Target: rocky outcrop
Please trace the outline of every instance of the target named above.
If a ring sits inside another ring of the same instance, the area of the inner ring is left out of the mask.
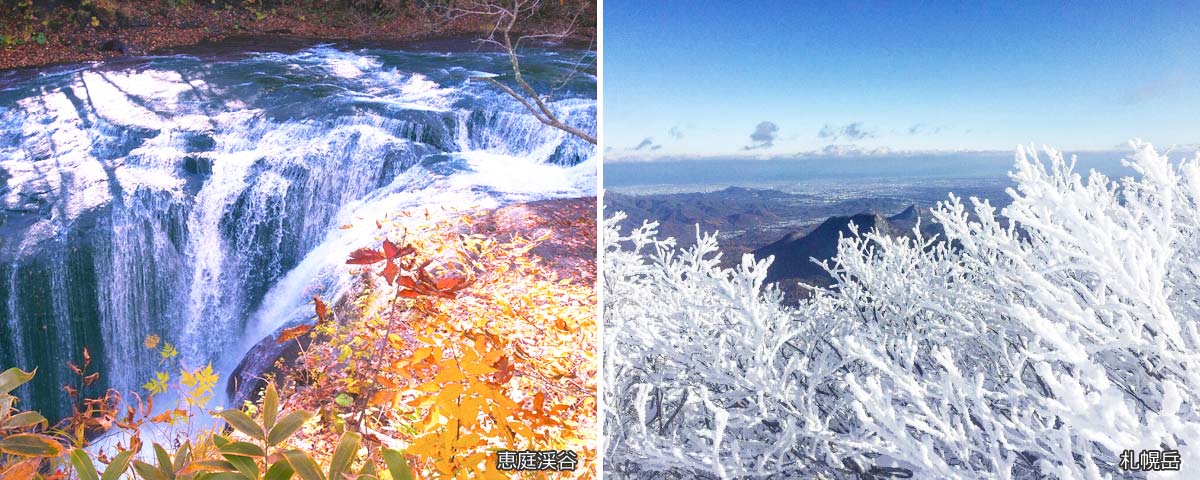
[[[296,361],[302,352],[310,346],[314,340],[310,335],[304,335],[281,343],[277,341],[284,327],[261,340],[249,350],[227,380],[226,393],[231,401],[230,406],[236,408],[248,401],[253,401],[266,386],[268,379],[282,379],[289,369],[296,366]]]

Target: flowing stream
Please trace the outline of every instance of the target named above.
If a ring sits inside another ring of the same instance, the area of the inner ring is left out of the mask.
[[[507,74],[507,56],[462,48],[430,49],[307,44],[272,46],[244,41],[186,53],[0,73],[0,367],[39,368],[34,382],[17,393],[50,416],[70,412],[61,386],[75,379],[65,362],[78,361],[87,346],[103,387],[137,391],[161,364],[157,353],[141,345],[153,333],[178,346],[184,367],[212,364],[226,375],[253,344],[287,322],[310,316],[312,289],[335,284],[345,275],[342,263],[349,250],[374,242],[374,220],[390,212],[419,207],[492,207],[519,201],[595,194],[595,147],[539,122],[506,94],[472,77]],[[591,52],[544,48],[523,54],[524,73],[539,90],[555,89],[551,107],[575,127],[595,132],[595,72],[574,72],[581,57],[590,62]]]

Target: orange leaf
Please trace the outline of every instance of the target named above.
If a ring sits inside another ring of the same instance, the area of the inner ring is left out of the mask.
[[[390,404],[394,399],[397,393],[393,391],[379,391],[374,393],[368,403],[368,405],[376,406],[381,405]]]
[[[448,290],[453,288],[457,286],[462,283],[464,279],[460,277],[447,277],[437,280],[436,286],[438,290]]]
[[[431,356],[432,352],[431,348],[427,347],[418,349],[413,352],[412,359],[412,363],[418,363],[427,358]]]
[[[42,458],[32,458],[12,465],[7,469],[0,472],[0,478],[34,478],[40,467],[42,462]]]
[[[378,383],[386,388],[397,388],[398,384],[394,381],[387,377],[383,375],[377,375],[375,379],[377,383]]]
[[[276,341],[278,345],[294,339],[295,339],[309,332],[314,327],[311,325],[303,324],[293,327],[287,328],[281,331]]]
[[[534,396],[533,403],[533,407],[535,411],[541,412],[543,408],[545,397],[544,392],[539,392]]]
[[[435,381],[439,383],[454,383],[463,381],[466,377],[460,369],[451,367],[449,368],[442,368],[435,378]],[[451,386],[446,388],[452,388]]]
[[[318,320],[322,322],[326,321],[328,310],[327,306],[318,296],[314,295],[313,297],[315,309],[316,315],[317,313]]]
[[[149,420],[156,423],[169,423],[174,418],[187,415],[187,411],[182,409],[170,409],[152,417]]]
[[[489,374],[497,370],[495,368],[485,364],[469,362],[463,362],[462,367],[465,372],[469,374],[479,376]]]

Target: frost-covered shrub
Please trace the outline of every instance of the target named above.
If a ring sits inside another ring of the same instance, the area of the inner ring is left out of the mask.
[[[679,476],[845,476],[873,465],[894,465],[913,470],[916,478],[1100,478],[1125,476],[1117,466],[1123,450],[1174,449],[1180,452],[1183,479],[1200,472],[1200,303],[1200,220],[1200,157],[1173,164],[1147,144],[1136,142],[1129,164],[1138,175],[1113,181],[1093,172],[1085,181],[1060,154],[1047,150],[1048,163],[1022,148],[1016,155],[1012,204],[999,212],[984,201],[951,199],[933,211],[946,238],[889,238],[872,232],[843,239],[837,257],[827,266],[838,282],[794,309],[781,308],[776,290],[762,287],[765,265],[746,258],[738,271],[718,270],[711,236],[690,251],[678,252],[654,238],[651,225],[619,236],[615,217],[607,222],[605,266],[607,469],[615,473],[669,472]]]
[[[746,255],[737,270],[721,271],[715,237],[702,235],[694,248],[677,252],[671,240],[657,241],[652,223],[621,236],[617,225],[625,216],[619,212],[605,222],[605,365],[606,439],[605,468],[610,476],[657,477],[666,472],[678,478],[766,476],[826,472],[863,446],[853,412],[837,399],[848,396],[842,385],[847,366],[828,341],[836,324],[797,321],[796,313],[781,307],[779,290],[763,286],[768,261],[756,262]]]

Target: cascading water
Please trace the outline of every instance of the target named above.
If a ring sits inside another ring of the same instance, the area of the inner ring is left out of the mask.
[[[239,46],[201,54],[186,54],[0,74],[0,175],[4,208],[0,218],[0,366],[39,367],[34,384],[19,394],[50,415],[67,412],[60,386],[73,380],[65,361],[78,360],[85,345],[97,360],[106,387],[137,390],[160,363],[155,353],[142,347],[142,339],[154,333],[178,345],[185,367],[212,363],[227,373],[250,345],[286,322],[312,314],[304,308],[313,286],[339,283],[346,251],[371,242],[373,219],[391,211],[424,206],[487,207],[532,199],[595,194],[594,146],[539,123],[503,93],[470,77],[505,73],[509,63],[504,55],[466,50],[452,53],[317,45],[282,52],[252,53]],[[570,124],[595,131],[595,78],[576,73],[551,103]],[[525,54],[526,75],[541,89],[572,71],[584,51],[544,50]]]

